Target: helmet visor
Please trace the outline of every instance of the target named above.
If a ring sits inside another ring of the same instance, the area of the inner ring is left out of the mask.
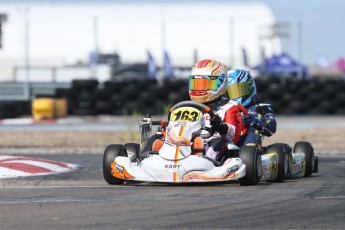
[[[233,84],[227,87],[227,92],[230,99],[234,99],[250,94],[250,88],[251,88],[250,84],[249,84],[245,82],[238,82],[240,83]]]
[[[190,76],[189,81],[189,90],[215,90],[217,89],[218,81],[218,77],[216,76]]]

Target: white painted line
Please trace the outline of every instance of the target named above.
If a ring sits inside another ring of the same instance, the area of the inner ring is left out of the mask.
[[[94,200],[88,199],[82,200],[84,199],[73,199],[65,198],[67,199],[56,198],[58,199],[54,199],[48,200],[50,199],[40,200],[22,200],[4,201],[0,201],[1,206],[2,205],[9,204],[22,204],[39,203],[61,203],[78,202],[94,202]]]
[[[0,179],[5,178],[19,177],[24,176],[30,176],[31,174],[17,170],[13,169],[6,168],[0,167]]]
[[[31,118],[14,118],[12,119],[5,119],[1,120],[1,124],[4,125],[28,125],[33,123],[33,119]]]
[[[7,186],[3,186],[2,189],[7,189],[5,188],[12,189],[14,188],[19,189],[54,189],[69,188],[73,189],[88,188],[108,188],[112,189],[117,188],[129,188],[138,187],[135,185],[98,185],[94,186],[90,185],[83,185],[79,186],[75,185],[64,185],[58,186],[54,185],[50,186],[51,185],[42,186],[44,185],[34,186],[25,186],[21,185],[19,186],[13,185],[9,185]]]
[[[315,199],[345,199],[345,196],[337,196],[331,197],[333,196],[325,197],[327,196],[323,197],[315,197]]]
[[[1,157],[0,155],[0,161],[6,159],[17,158],[19,157],[13,156],[2,155]]]

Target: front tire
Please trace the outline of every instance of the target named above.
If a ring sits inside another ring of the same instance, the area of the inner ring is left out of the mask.
[[[132,162],[139,158],[140,148],[140,144],[136,143],[126,143],[124,146],[126,150],[127,154],[130,159],[131,163]]]
[[[246,186],[259,184],[258,183],[261,175],[261,156],[259,150],[256,146],[242,146],[239,152],[239,157],[246,166],[246,176],[243,176],[245,177],[239,179],[240,185],[246,185]]]
[[[111,172],[111,165],[114,161],[117,156],[123,156],[127,157],[127,153],[125,148],[123,145],[119,144],[114,144],[106,147],[103,157],[103,175],[106,182],[113,185],[123,184],[125,180],[114,177]]]
[[[314,151],[312,146],[309,142],[305,142],[301,141],[295,143],[293,151],[295,153],[305,153],[305,170],[304,177],[309,177],[312,175],[314,168]]]

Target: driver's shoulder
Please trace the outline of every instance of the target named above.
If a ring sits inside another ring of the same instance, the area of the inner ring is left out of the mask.
[[[221,106],[221,109],[225,111],[232,110],[239,110],[237,104],[237,102],[230,100],[228,102]]]

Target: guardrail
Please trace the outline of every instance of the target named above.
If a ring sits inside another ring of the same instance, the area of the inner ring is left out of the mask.
[[[38,95],[49,95],[54,96],[56,92],[56,88],[69,88],[71,84],[69,83],[29,83],[28,86],[29,94],[29,98],[25,95],[26,87],[25,83],[0,83],[0,101],[30,100]]]

